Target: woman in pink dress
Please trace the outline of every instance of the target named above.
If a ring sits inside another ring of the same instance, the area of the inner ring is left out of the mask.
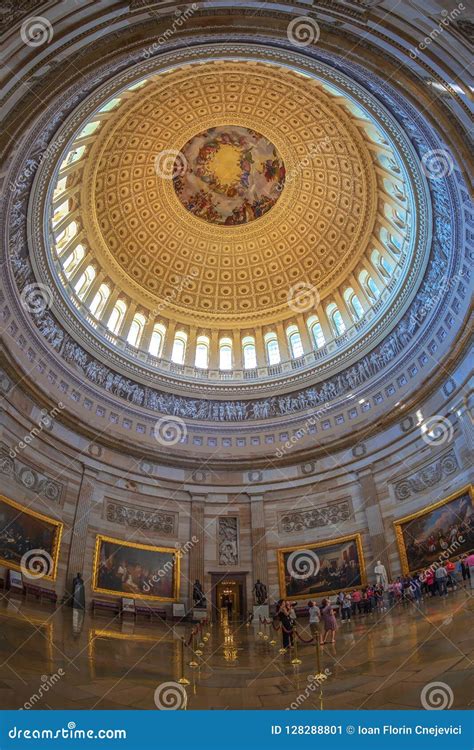
[[[321,645],[325,644],[329,634],[331,634],[331,638],[330,643],[335,643],[335,636],[337,625],[335,615],[332,606],[329,601],[326,597],[322,602],[321,607],[321,611],[324,627],[324,637],[321,641]]]

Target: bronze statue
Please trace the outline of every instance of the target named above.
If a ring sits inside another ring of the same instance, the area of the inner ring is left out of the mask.
[[[256,599],[258,605],[262,605],[266,603],[267,597],[267,588],[265,584],[260,581],[258,578],[254,586],[254,591]]]
[[[197,608],[206,608],[206,600],[201,584],[198,579],[196,579],[193,588],[193,606]]]

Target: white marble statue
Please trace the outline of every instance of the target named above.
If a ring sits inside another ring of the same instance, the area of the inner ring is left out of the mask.
[[[374,570],[376,577],[376,584],[382,584],[385,590],[387,588],[388,582],[388,578],[385,566],[378,560]]]

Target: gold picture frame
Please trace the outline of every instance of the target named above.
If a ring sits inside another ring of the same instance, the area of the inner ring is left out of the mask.
[[[465,495],[469,495],[472,504],[474,505],[474,487],[471,483],[459,489],[442,500],[425,507],[413,513],[403,517],[393,522],[394,526],[396,539],[399,552],[402,570],[403,575],[407,575],[430,567],[435,560],[428,560],[422,565],[411,567],[408,557],[406,541],[403,527],[417,519],[430,514],[442,507],[458,499]],[[458,553],[457,552],[443,559],[449,559],[456,560],[467,552],[472,551],[472,547],[468,550],[463,550]],[[442,554],[442,551],[435,557],[436,561]]]
[[[350,591],[367,585],[367,577],[361,537],[360,533],[353,534],[321,541],[317,541],[295,546],[280,548],[277,550],[278,556],[278,571],[279,577],[280,597],[284,599],[298,600],[331,596],[343,591]],[[360,582],[356,585],[315,592],[311,593],[295,594],[288,592],[286,582],[286,567],[285,554],[306,550],[313,551],[316,555],[318,550],[354,542],[357,553]]]
[[[37,580],[46,581],[55,581],[57,576],[59,554],[64,523],[59,521],[20,504],[3,495],[0,495],[0,510],[2,504],[6,505],[31,518],[35,519],[52,527],[53,531],[53,540],[51,546],[51,550],[44,550],[52,559],[51,573],[43,576]],[[0,555],[0,565],[5,566],[6,568],[24,573],[23,569],[20,562],[16,562]]]
[[[180,559],[179,550],[175,548],[149,545],[131,542],[99,534],[96,539],[93,566],[92,591],[96,593],[101,593],[111,595],[118,597],[126,596],[130,598],[144,600],[160,602],[175,602],[179,599],[180,581]],[[160,596],[152,594],[139,593],[107,588],[99,585],[99,575],[101,550],[104,543],[117,546],[118,550],[129,549],[154,553],[166,553],[173,556],[174,560],[172,566],[173,573],[172,588],[172,596]]]

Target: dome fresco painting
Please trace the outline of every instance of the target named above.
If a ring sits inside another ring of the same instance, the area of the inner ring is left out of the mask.
[[[222,224],[226,226],[245,224],[267,213],[277,201],[284,185],[285,167],[275,147],[260,134],[245,128],[224,126],[210,129],[193,137],[181,150],[177,158],[175,173],[173,180],[175,191],[180,201],[189,212],[213,224]]]
[[[4,199],[0,220],[1,409],[0,578],[0,658],[11,667],[0,690],[4,708],[146,710],[159,717],[162,690],[176,690],[177,704],[190,710],[347,709],[429,709],[433,682],[447,709],[465,709],[472,638],[468,599],[474,578],[472,458],[472,203],[470,191],[469,11],[440,3],[334,0],[322,3],[170,3],[143,1],[12,3],[4,17],[8,59],[2,151]],[[322,683],[301,702],[302,687],[315,669],[316,643],[320,641]]]

